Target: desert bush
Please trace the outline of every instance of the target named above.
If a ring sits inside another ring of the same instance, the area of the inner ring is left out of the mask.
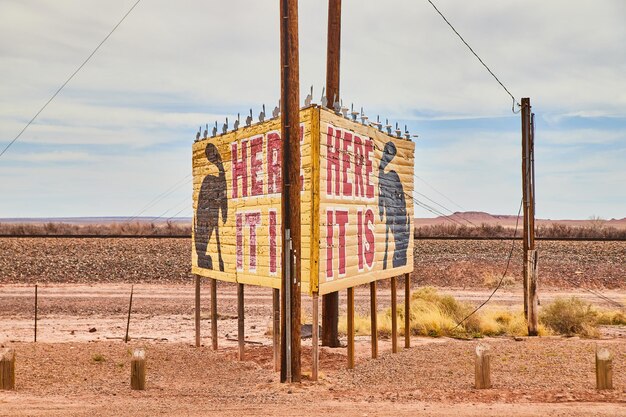
[[[597,323],[600,325],[626,325],[626,313],[623,311],[600,311],[598,314]]]
[[[148,221],[135,221],[133,222],[127,222],[96,224],[80,224],[58,223],[49,222],[41,224],[35,223],[26,223],[22,224],[18,223],[0,223],[0,235],[39,235],[43,236],[52,235],[62,235],[66,236],[79,235],[91,235],[134,236],[138,235],[147,236],[166,236],[191,235],[191,225],[188,223],[176,223],[169,221],[157,223]]]
[[[475,237],[494,238],[513,237],[515,233],[515,229],[511,227],[504,227],[500,225],[491,225],[483,223],[479,226],[470,226],[451,223],[435,225],[422,226],[414,228],[414,237]],[[607,226],[602,222],[591,220],[589,226],[573,226],[561,223],[552,223],[549,225],[541,225],[536,227],[536,236],[546,238],[583,238],[616,239],[626,239],[626,229],[621,229],[611,226]],[[521,231],[518,227],[517,236],[521,236]]]
[[[487,271],[483,273],[483,285],[488,288],[493,289],[497,287],[500,284],[500,288],[506,288],[514,286],[516,282],[515,278],[509,275],[502,276],[501,274]],[[502,280],[501,285],[500,283],[501,279]]]
[[[541,322],[556,333],[569,336],[578,335],[585,337],[597,337],[599,334],[597,327],[598,323],[598,312],[594,310],[590,304],[576,297],[568,298],[557,298],[550,304],[544,307],[540,315]]]
[[[463,338],[488,336],[507,335],[515,336],[527,334],[527,323],[522,311],[514,313],[506,310],[480,310],[459,326],[456,325],[475,309],[469,304],[460,302],[450,295],[441,295],[434,287],[423,287],[414,292],[411,299],[410,320],[410,330],[413,335],[436,337],[446,336]],[[391,308],[377,314],[377,321],[379,337],[391,337]],[[355,334],[360,335],[371,335],[370,320],[369,316],[355,315]],[[400,305],[397,310],[399,327],[398,331],[400,335],[404,334],[404,307]],[[346,316],[342,316],[339,323],[339,332],[345,335],[347,327]],[[549,334],[547,328],[540,324],[539,335]]]

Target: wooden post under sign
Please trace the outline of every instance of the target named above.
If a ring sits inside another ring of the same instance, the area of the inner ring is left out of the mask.
[[[339,100],[340,72],[340,51],[341,29],[341,0],[329,0],[328,19],[327,52],[326,95],[329,108],[333,108],[333,100]],[[339,347],[338,328],[339,304],[339,292],[333,292],[322,296],[322,345],[332,347]]]
[[[301,239],[300,176],[299,67],[298,32],[298,0],[280,0],[281,85],[281,102],[282,174],[283,186],[281,204],[282,243],[281,320],[281,382],[300,382],[301,377],[300,334],[301,312]]]

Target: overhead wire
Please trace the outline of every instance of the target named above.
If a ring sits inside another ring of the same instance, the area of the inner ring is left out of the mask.
[[[459,213],[455,212],[454,212],[436,201],[430,198],[424,194],[415,190],[413,191],[429,201],[437,205],[450,213],[451,213],[451,217],[455,216],[463,220],[471,225],[475,227],[479,227],[476,224]]]
[[[178,181],[163,192],[155,197],[134,215],[128,218],[126,221],[128,223],[134,220],[140,216],[148,210],[153,207],[159,202],[173,193],[182,187],[188,185],[192,180],[192,174],[188,174],[182,179]]]
[[[510,250],[507,260],[506,264],[505,269],[497,285],[487,299],[476,308],[464,318],[460,321],[457,324],[452,330],[454,330],[460,326],[490,301],[495,294],[501,286],[508,271],[512,257],[515,245],[516,240],[515,239],[517,233],[521,211],[523,206],[523,199],[520,204],[517,216],[516,223]]]
[[[482,59],[474,50],[469,44],[460,34],[450,22],[436,6],[432,0],[427,0],[435,10],[454,32],[467,47],[471,52],[479,61],[498,83],[506,92],[512,99],[513,103],[512,108],[512,113],[519,113],[515,111],[515,106],[521,107],[520,103],[516,100],[512,93],[509,90],[500,80],[494,73],[485,63]]]
[[[13,140],[6,145],[0,153],[1,158],[5,153],[21,136],[43,111],[55,98],[74,77],[91,59],[100,48],[109,38],[127,17],[135,8],[139,4],[141,0],[137,0],[118,22],[113,28],[88,56],[74,71],[65,81],[26,124],[21,131],[17,134]]]
[[[580,286],[581,289],[605,301],[610,304],[620,308],[622,309],[626,309],[626,306],[618,301],[612,299],[599,292],[589,288],[587,288]],[[572,284],[579,285],[580,285],[580,283],[576,282],[572,279],[568,277],[564,277],[565,280]]]
[[[443,197],[451,203],[456,206],[460,209],[464,211],[468,211],[466,209],[444,194],[436,189],[425,180],[421,177],[415,174],[413,176],[421,181],[431,189],[438,194]]]

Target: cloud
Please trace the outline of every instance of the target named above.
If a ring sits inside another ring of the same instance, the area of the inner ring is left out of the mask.
[[[163,191],[164,185],[189,173],[190,145],[199,126],[253,110],[255,118],[264,102],[269,112],[279,100],[279,2],[239,0],[223,2],[153,0],[141,3],[0,162],[0,193],[12,196],[0,202],[0,215],[49,215],[128,214]],[[580,2],[525,0],[464,2],[440,0],[435,3],[517,98],[531,97],[537,119],[538,211],[554,217],[624,216],[625,197],[616,180],[626,177],[618,156],[622,158],[626,117],[626,25],[622,24],[626,9],[624,1]],[[368,115],[408,125],[417,134],[416,172],[466,208],[505,213],[516,212],[519,198],[519,115],[512,115],[510,98],[426,2],[368,0],[343,3],[341,83],[343,103],[365,108]],[[0,55],[0,147],[8,143],[112,28],[135,1],[131,0],[46,2],[25,0],[0,2]],[[314,84],[317,103],[325,80],[326,5],[314,0],[299,1],[301,100]],[[181,194],[164,203],[173,205],[185,197]],[[576,198],[585,202],[563,204]]]

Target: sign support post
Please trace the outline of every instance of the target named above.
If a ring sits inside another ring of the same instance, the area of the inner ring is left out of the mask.
[[[300,382],[301,376],[300,337],[301,307],[301,259],[300,158],[299,87],[298,11],[298,0],[280,0],[281,72],[281,107],[282,167],[282,189],[281,212],[283,244],[282,257],[281,308],[281,382]]]
[[[326,91],[326,96],[329,104],[328,108],[333,108],[335,100],[339,100],[340,56],[341,22],[341,0],[329,0],[328,21],[327,58]],[[339,293],[336,291],[322,296],[322,345],[330,347],[339,347],[338,328],[339,304]]]
[[[527,320],[529,336],[538,336],[538,314],[537,277],[537,252],[535,248],[535,230],[534,226],[535,214],[535,189],[534,166],[534,116],[529,98],[522,98],[521,114],[522,120],[522,176],[523,198],[523,271],[524,293],[524,309]]]

